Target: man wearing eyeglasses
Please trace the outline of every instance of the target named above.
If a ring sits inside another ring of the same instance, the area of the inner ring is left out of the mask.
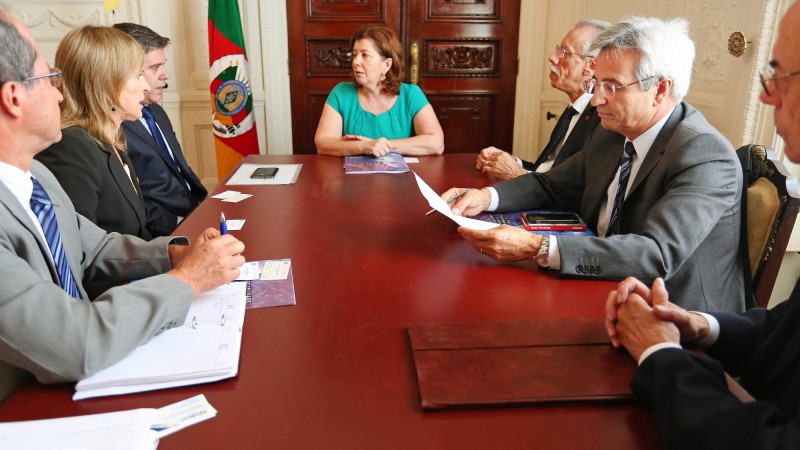
[[[229,235],[220,236],[218,231],[209,228],[193,245],[187,246],[186,238],[158,238],[148,243],[133,236],[109,234],[78,214],[56,179],[34,156],[62,138],[59,105],[63,98],[59,90],[60,72],[47,66],[28,29],[0,5],[0,106],[0,273],[0,402],[6,397],[26,374],[32,374],[43,383],[77,381],[115,363],[160,332],[183,324],[194,294],[214,288],[239,276],[244,244]],[[132,279],[139,281],[113,288],[89,302],[83,284],[105,278],[117,284]]]
[[[691,313],[673,304],[681,299],[672,292],[668,295],[663,282],[658,280],[650,287],[631,277],[623,282],[608,297],[606,307],[606,325],[613,344],[624,347],[640,363],[631,385],[635,398],[652,408],[663,449],[798,449],[800,443],[800,281],[795,287],[789,299],[770,310],[756,308],[742,314],[707,314]],[[774,106],[774,119],[778,133],[785,141],[785,156],[794,163],[800,163],[800,63],[800,4],[794,2],[782,20],[769,67],[762,72],[762,102]],[[738,378],[753,399],[741,394],[736,398],[726,384],[725,371]],[[681,349],[681,344],[704,347],[707,356]]]
[[[743,181],[740,165],[731,144],[708,123],[703,115],[682,100],[689,87],[695,50],[684,19],[666,21],[650,18],[632,18],[599,33],[589,51],[600,50],[595,61],[595,78],[585,84],[603,125],[597,131],[590,146],[546,173],[532,173],[479,190],[471,190],[452,205],[453,213],[471,216],[485,210],[507,212],[535,209],[567,210],[579,213],[598,237],[537,235],[506,225],[487,231],[459,228],[459,232],[475,249],[499,261],[533,260],[566,276],[593,279],[623,279],[630,274],[650,282],[661,276],[683,306],[709,311],[742,311],[744,307],[744,276],[739,255],[740,196]],[[464,189],[447,190],[442,196],[446,201]]]
[[[590,19],[579,22],[565,36],[548,58],[551,65],[549,76],[552,87],[563,92],[569,97],[570,103],[558,120],[552,132],[548,143],[534,162],[525,161],[495,147],[484,148],[479,154],[476,165],[477,169],[499,180],[508,180],[532,171],[544,172],[558,165],[574,154],[588,146],[595,130],[600,123],[596,108],[590,104],[592,94],[584,92],[583,82],[592,77],[595,54],[588,51],[595,36],[612,25],[608,22]]]

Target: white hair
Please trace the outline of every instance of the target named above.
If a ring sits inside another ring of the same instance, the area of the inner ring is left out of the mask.
[[[582,37],[581,44],[581,52],[584,54],[590,55],[593,57],[597,55],[589,52],[592,43],[597,35],[601,32],[611,27],[613,25],[606,21],[594,19],[586,19],[580,21],[573,26],[573,29],[582,28],[587,28],[591,30],[591,32]]]
[[[688,23],[683,17],[670,20],[641,17],[634,17],[625,20],[603,31],[595,38],[590,51],[609,52],[618,52],[633,50],[640,54],[636,74],[642,90],[648,90],[657,83],[659,79],[667,78],[672,81],[671,96],[676,102],[680,102],[689,90],[693,63],[695,56],[695,46],[688,33]]]

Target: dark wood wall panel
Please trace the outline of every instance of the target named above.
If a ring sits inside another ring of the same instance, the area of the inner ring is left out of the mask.
[[[308,0],[308,20],[328,20],[366,21],[383,20],[384,16],[383,0]],[[302,0],[289,0],[299,2]]]
[[[499,77],[501,41],[490,39],[467,39],[436,41],[427,40],[424,44],[425,65],[424,76],[469,77]]]
[[[349,44],[349,39],[340,39],[310,38],[306,41],[307,73],[307,77],[317,77],[336,76],[349,77],[352,70],[352,53]]]
[[[436,19],[449,18],[462,20],[467,19],[477,19],[481,21],[494,20],[500,20],[499,0],[429,0],[429,5],[428,9],[429,13],[428,17],[432,20]],[[510,0],[513,1],[521,1],[519,0]]]
[[[467,94],[460,92],[456,95],[428,95],[428,98],[434,109],[440,122],[447,140],[447,153],[473,153],[494,144],[496,137],[494,131],[495,126],[494,119],[496,115],[496,96],[492,94]]]

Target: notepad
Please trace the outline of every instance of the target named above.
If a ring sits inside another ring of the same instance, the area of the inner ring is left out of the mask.
[[[211,382],[232,377],[237,374],[241,345],[241,336],[246,304],[246,287],[244,283],[230,283],[195,297],[183,326],[167,330],[136,349],[125,359],[77,383],[74,400],[113,395],[117,395]]]

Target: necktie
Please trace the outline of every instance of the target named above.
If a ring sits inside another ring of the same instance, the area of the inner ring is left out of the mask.
[[[563,141],[569,127],[570,122],[572,118],[577,112],[570,104],[564,111],[558,120],[551,136],[550,140],[540,156],[539,157],[536,162],[536,166],[548,160],[551,154],[557,149],[559,144]]]
[[[58,273],[61,287],[69,294],[73,297],[77,299],[81,298],[77,285],[70,269],[64,249],[62,245],[61,238],[52,202],[46,192],[38,181],[32,177],[33,187],[30,203],[31,208],[41,225],[49,248]]]
[[[606,233],[606,237],[618,233],[619,229],[620,213],[620,209],[624,199],[630,174],[632,159],[635,153],[635,149],[632,142],[628,141],[625,145],[624,153],[621,157],[619,162],[620,170],[617,194],[615,196],[611,215]]]
[[[169,151],[166,143],[160,131],[157,126],[151,111],[148,106],[144,106],[142,109],[143,116],[153,137],[155,140],[165,159],[168,163],[176,172],[180,181],[183,185],[187,185],[183,175]]]

